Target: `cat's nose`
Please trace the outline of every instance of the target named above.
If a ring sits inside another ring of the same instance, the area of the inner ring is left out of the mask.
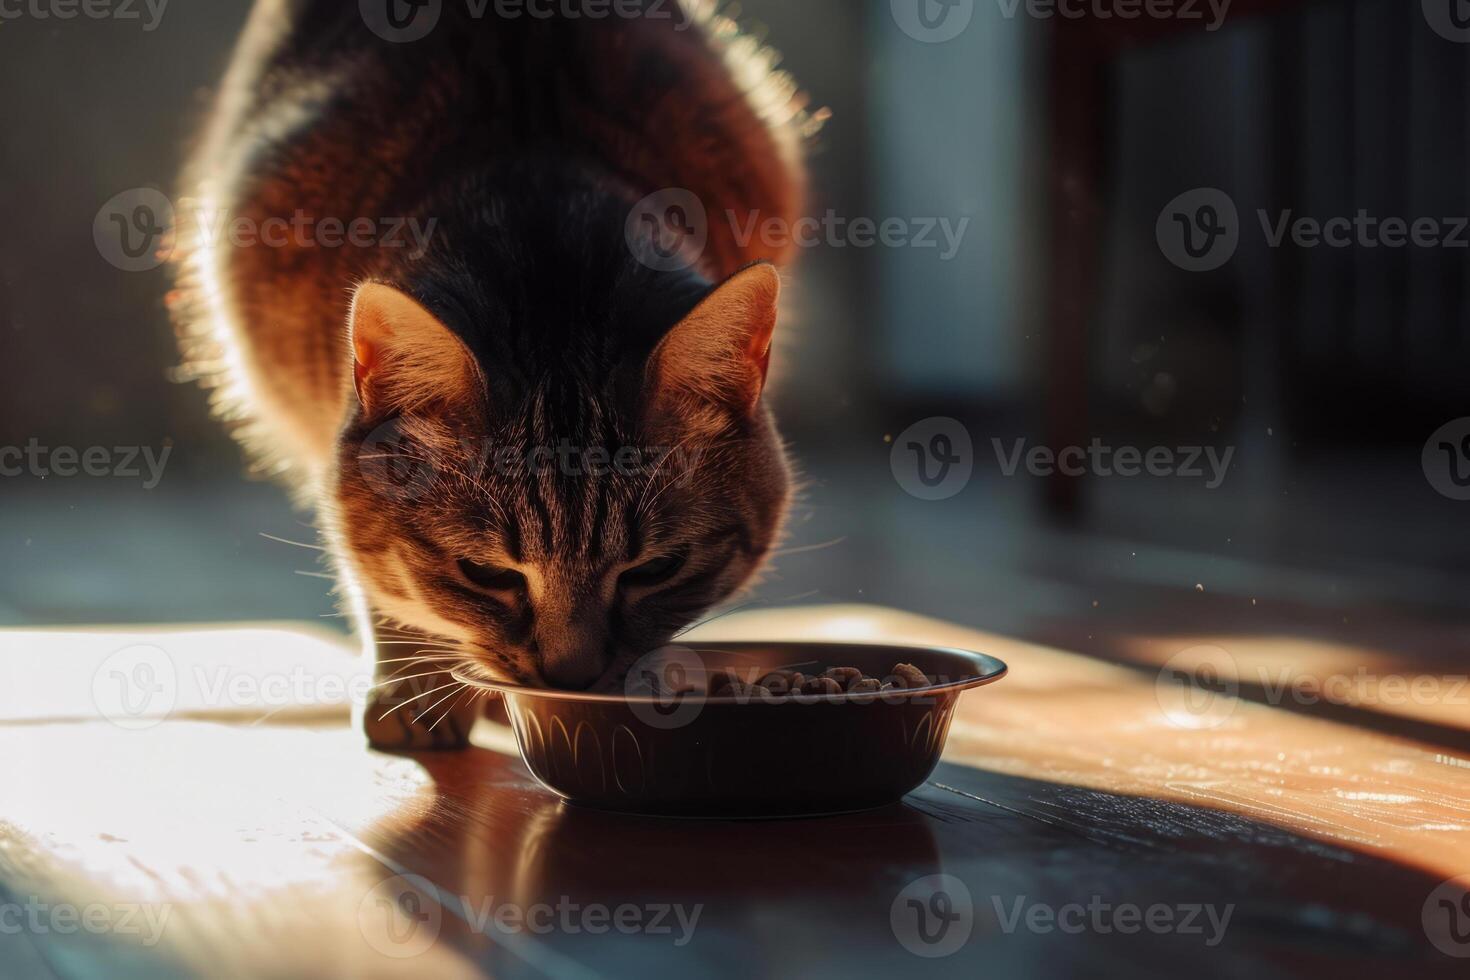
[[[600,678],[610,662],[606,613],[593,595],[575,596],[569,592],[545,596],[538,611],[535,638],[542,676],[550,686],[571,690],[584,690]]]
[[[543,649],[542,674],[551,686],[566,690],[585,690],[601,677],[607,667],[607,660],[599,646],[593,647],[574,647],[557,651],[547,651]]]

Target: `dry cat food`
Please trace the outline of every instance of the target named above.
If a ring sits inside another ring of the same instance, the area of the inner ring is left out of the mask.
[[[819,674],[807,674],[797,670],[776,669],[758,675],[753,671],[740,672],[729,668],[712,672],[708,694],[713,697],[741,697],[778,700],[788,697],[797,699],[844,694],[882,695],[929,686],[933,681],[913,664],[901,663],[895,665],[885,679],[868,676],[855,667],[832,667]]]

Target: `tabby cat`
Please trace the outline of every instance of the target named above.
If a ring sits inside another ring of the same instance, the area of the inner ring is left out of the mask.
[[[316,514],[339,585],[377,658],[375,695],[361,719],[374,744],[414,748],[464,745],[474,693],[449,673],[574,689],[613,687],[632,662],[748,583],[778,538],[791,491],[784,451],[762,398],[785,252],[737,229],[799,217],[804,183],[800,149],[814,121],[769,53],[699,1],[617,0],[613,16],[587,16],[598,4],[507,5],[469,0],[259,0],[248,23],[189,166],[177,218],[179,281],[172,300],[185,359],[260,466],[283,476]],[[693,196],[710,217],[703,251],[680,262],[666,223],[692,220],[684,208],[638,215],[639,202],[665,192]],[[438,18],[422,37],[391,36],[396,29],[426,15]],[[258,228],[259,238],[223,240],[219,228]]]

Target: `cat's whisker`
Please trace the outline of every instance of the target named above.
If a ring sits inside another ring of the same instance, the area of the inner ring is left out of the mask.
[[[394,453],[360,455],[356,457],[359,461],[380,460],[390,459],[399,460],[406,460],[428,466],[435,465],[428,460],[421,457],[404,452],[396,452]]]
[[[384,634],[399,638],[418,639],[425,643],[438,642],[454,642],[446,638],[417,629],[401,627],[389,621],[380,621],[374,624],[375,632],[380,635]]]
[[[422,673],[405,676],[394,676],[387,678],[372,685],[368,690],[376,690],[391,684],[408,682],[407,681],[444,674],[444,670],[435,670]]]
[[[655,494],[642,506],[651,509],[662,495],[670,488],[675,485],[684,474],[673,474]]]
[[[417,724],[423,720],[429,714],[442,703],[468,687],[467,683],[455,681],[457,688],[437,701],[414,719],[412,723]],[[451,704],[451,712],[453,707]]]
[[[417,656],[409,658],[397,658],[376,662],[377,666],[381,667],[387,664],[399,664],[403,665],[394,668],[395,673],[400,674],[404,671],[427,665],[434,665],[439,672],[446,672],[452,664],[458,662],[458,658],[439,655],[431,656]]]
[[[258,532],[261,537],[277,542],[324,553],[327,549],[323,546],[290,540],[264,532]]]
[[[458,697],[455,702],[451,703],[445,711],[428,729],[431,732],[448,717],[450,716],[459,705]],[[463,686],[465,690],[472,690],[467,683]],[[463,697],[462,690],[459,694],[459,698]],[[473,704],[475,698],[471,697],[471,703]]]
[[[843,543],[848,539],[845,535],[828,541],[814,544],[769,552],[769,557],[773,558],[822,550]]]
[[[377,660],[374,663],[381,664],[387,664],[407,662],[425,662],[436,661],[445,659],[444,655],[431,655],[423,656],[415,655],[410,657],[392,658]]]
[[[655,467],[649,478],[637,505],[634,510],[635,517],[641,517],[644,513],[648,493],[665,464],[677,454],[680,449],[694,437],[693,432],[679,441],[672,449],[667,452]]]
[[[484,500],[494,508],[502,523],[509,524],[509,518],[499,502],[491,491],[476,477],[471,477],[466,473],[461,473],[462,477],[481,493]]]
[[[696,628],[755,605],[766,604],[770,600],[756,599],[739,604],[707,618],[688,625],[674,634],[675,639]]]
[[[451,687],[462,684],[464,682],[454,681],[449,683],[422,693],[397,704],[392,707],[377,719],[381,721],[393,713],[406,705],[445,689]]]

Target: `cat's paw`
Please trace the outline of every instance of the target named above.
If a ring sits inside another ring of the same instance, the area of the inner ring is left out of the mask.
[[[455,750],[468,747],[470,731],[482,710],[473,697],[457,690],[443,706],[434,704],[438,695],[424,696],[426,691],[451,682],[447,675],[441,680],[424,687],[423,682],[433,678],[418,678],[415,682],[389,683],[375,689],[364,707],[358,726],[365,734],[371,747],[388,751]]]

